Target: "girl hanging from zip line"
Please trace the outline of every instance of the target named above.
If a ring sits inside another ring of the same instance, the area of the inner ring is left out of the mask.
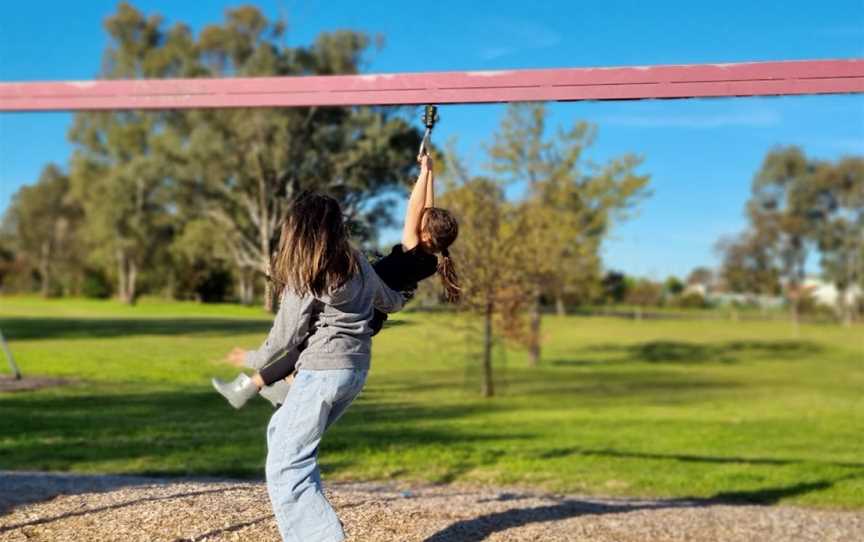
[[[446,297],[450,302],[458,301],[460,291],[457,274],[448,250],[458,235],[458,223],[449,211],[434,206],[434,183],[433,160],[425,152],[417,158],[421,169],[407,204],[401,243],[394,246],[389,254],[371,265],[385,285],[403,295],[407,300],[414,296],[419,282],[437,273],[441,279]],[[278,357],[262,355],[261,350],[248,352],[239,348],[233,349],[228,357],[233,364],[257,370],[251,377],[241,372],[234,380],[227,382],[214,378],[212,385],[236,409],[242,408],[248,400],[260,393],[277,406],[281,403],[299,357],[306,346],[305,342]],[[373,336],[379,332],[387,318],[386,314],[376,308],[370,324]],[[338,348],[339,335],[333,335],[330,340],[334,348]],[[312,332],[319,327],[326,326],[327,322],[317,322]]]

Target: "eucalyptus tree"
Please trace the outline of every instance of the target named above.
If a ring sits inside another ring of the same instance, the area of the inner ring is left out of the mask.
[[[34,184],[21,187],[13,197],[3,219],[3,235],[9,245],[8,268],[14,268],[12,254],[21,259],[19,273],[35,270],[38,275],[41,294],[46,297],[57,291],[68,292],[75,289],[75,280],[80,274],[81,263],[78,256],[78,242],[77,233],[82,217],[81,209],[71,197],[68,177],[56,164],[47,164]]]
[[[763,246],[770,248],[789,297],[792,319],[797,325],[807,260],[826,221],[836,209],[836,198],[827,184],[817,179],[818,164],[808,159],[800,148],[792,146],[775,148],[767,154],[753,181],[751,198],[746,205],[753,234]]]
[[[719,276],[725,289],[732,292],[773,296],[778,294],[781,290],[780,278],[781,272],[771,244],[770,238],[766,236],[764,231],[750,229],[737,236],[722,239],[716,244],[715,249],[722,260],[719,272]]]
[[[271,274],[271,260],[290,199],[305,191],[325,191],[340,199],[357,235],[362,239],[372,237],[375,231],[391,219],[384,195],[409,177],[415,166],[414,155],[421,136],[406,120],[402,111],[384,108],[303,107],[299,108],[202,110],[187,112],[178,128],[184,140],[174,159],[188,193],[200,195],[200,211],[224,237],[227,249],[240,273],[242,298],[249,303],[254,278]],[[320,34],[310,47],[284,47],[285,27],[280,21],[270,21],[256,8],[248,6],[227,11],[225,23],[204,27],[196,43],[197,63],[203,75],[214,77],[298,76],[357,73],[373,40],[365,34],[349,31]],[[270,282],[264,281],[266,307],[275,308]]]
[[[171,197],[169,169],[164,155],[175,141],[166,130],[170,112],[112,111],[111,112],[77,112],[68,136],[75,146],[71,162],[70,174],[73,194],[83,207],[86,217],[84,227],[91,262],[103,267],[116,282],[116,294],[126,303],[133,304],[140,293],[137,282],[171,236],[171,223],[168,211]],[[121,2],[116,13],[105,20],[105,27],[109,36],[109,44],[104,54],[101,77],[111,79],[156,78],[177,75],[177,61],[166,54],[165,45],[169,38],[176,40],[189,31],[178,25],[170,34],[164,30],[162,18],[156,15],[147,17],[128,4]]]
[[[817,166],[814,181],[831,193],[833,201],[833,211],[818,227],[817,237],[823,275],[834,284],[838,292],[838,309],[845,324],[850,325],[855,315],[853,296],[856,292],[859,297],[864,289],[864,157],[846,157],[835,163],[822,163]]]
[[[267,307],[274,308],[271,286],[263,277],[270,274],[270,261],[290,199],[305,190],[327,191],[340,199],[359,237],[368,238],[391,219],[386,194],[410,176],[420,135],[405,119],[402,109],[330,107],[139,112],[78,113],[70,137],[77,146],[72,161],[73,186],[87,213],[87,232],[93,247],[91,258],[112,272],[121,298],[132,303],[138,293],[137,282],[142,270],[153,270],[184,253],[183,245],[203,239],[200,235],[183,235],[187,226],[197,231],[208,224],[238,276],[241,299],[251,303],[254,280],[264,282]],[[124,2],[105,23],[110,39],[101,76],[106,78],[239,77],[322,75],[357,73],[374,39],[359,32],[347,31],[320,34],[310,46],[289,47],[285,43],[286,24],[269,20],[253,5],[227,10],[223,23],[205,26],[197,36],[183,23],[167,28],[161,16],[144,14]]]

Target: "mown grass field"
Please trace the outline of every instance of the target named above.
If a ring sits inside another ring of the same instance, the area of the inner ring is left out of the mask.
[[[638,321],[591,317],[544,318],[546,344],[542,366],[530,370],[521,351],[497,349],[495,399],[480,398],[476,352],[479,339],[464,318],[449,314],[404,313],[375,340],[372,374],[362,397],[328,435],[321,450],[322,466],[328,479],[399,479],[408,481],[494,483],[599,495],[685,497],[864,509],[864,328],[804,324],[797,335],[790,323],[664,320]],[[232,377],[236,371],[222,360],[232,346],[257,347],[269,328],[270,318],[258,309],[145,300],[133,309],[105,301],[0,298],[0,324],[25,375],[57,376],[75,380],[73,385],[26,392],[0,393],[0,469],[263,477],[264,431],[271,409],[263,399],[237,413],[209,388],[210,376]]]

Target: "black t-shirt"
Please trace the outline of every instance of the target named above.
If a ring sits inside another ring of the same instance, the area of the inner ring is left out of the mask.
[[[385,284],[392,289],[410,297],[417,288],[419,282],[433,275],[437,272],[438,261],[437,257],[422,250],[419,245],[406,252],[400,243],[393,247],[390,254],[380,259],[372,265],[376,272]],[[382,327],[387,315],[375,309],[375,313],[371,323],[373,335],[378,333]]]
[[[376,272],[385,284],[395,291],[404,291],[416,289],[419,282],[433,275],[437,272],[438,261],[437,257],[422,250],[419,245],[406,252],[401,244],[397,244],[392,249],[389,255],[383,257],[372,265]]]

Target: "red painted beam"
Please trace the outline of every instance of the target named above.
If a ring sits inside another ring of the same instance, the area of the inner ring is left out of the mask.
[[[864,59],[600,68],[586,68],[469,72],[453,72],[328,76],[205,79],[107,80],[75,82],[26,82],[0,83],[0,111],[227,108],[232,107],[265,107],[482,103],[531,101],[628,100],[642,99],[864,93]]]

